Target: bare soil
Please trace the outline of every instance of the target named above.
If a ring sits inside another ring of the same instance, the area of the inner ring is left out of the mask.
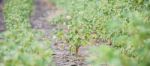
[[[60,40],[56,37],[55,32],[60,29],[64,29],[65,27],[64,25],[50,24],[49,21],[50,21],[55,17],[63,13],[63,10],[56,7],[55,4],[51,3],[47,0],[34,0],[35,2],[35,9],[34,7],[33,12],[30,19],[31,24],[33,29],[39,30],[43,32],[45,34],[44,38],[45,37],[50,40],[52,44],[51,43],[51,47],[54,53],[53,56],[53,63],[57,66],[88,66],[86,62],[85,61],[84,57],[86,54],[86,48],[81,48],[79,52],[80,55],[75,55],[75,54],[70,52],[68,44],[67,44],[62,40]],[[51,63],[50,66],[52,66]]]

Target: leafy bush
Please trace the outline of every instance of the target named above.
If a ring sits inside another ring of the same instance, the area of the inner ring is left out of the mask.
[[[59,1],[55,0],[56,4],[57,4],[61,7],[65,7],[66,11],[66,13],[61,17],[55,19],[54,21],[57,23],[62,23],[66,25],[67,25],[68,29],[69,30],[67,34],[65,33],[63,34],[65,34],[63,38],[67,39],[66,40],[70,45],[73,51],[75,48],[78,49],[78,47],[89,44],[92,44],[92,40],[99,40],[104,37],[106,36],[105,33],[104,28],[103,30],[104,23],[102,23],[105,21],[101,19],[104,19],[99,17],[101,17],[99,12],[97,11],[99,11],[98,6],[98,4],[94,4],[98,1],[94,0],[90,1],[91,0],[75,0],[77,1],[69,0],[65,0]]]

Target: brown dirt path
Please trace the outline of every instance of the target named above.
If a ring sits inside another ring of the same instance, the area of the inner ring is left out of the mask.
[[[35,2],[35,8],[33,10],[33,14],[31,16],[30,21],[33,29],[42,31],[44,34],[44,36],[42,36],[50,40],[52,44],[51,43],[51,47],[54,52],[53,57],[53,61],[56,66],[87,66],[85,62],[84,63],[84,59],[83,56],[75,56],[74,54],[70,53],[68,43],[67,45],[64,41],[58,40],[54,33],[59,29],[62,29],[66,26],[61,25],[51,24],[48,22],[53,18],[59,15],[63,12],[62,9],[59,9],[55,7],[55,5],[49,2],[47,1],[49,0],[34,0]],[[83,50],[82,52],[84,52]]]

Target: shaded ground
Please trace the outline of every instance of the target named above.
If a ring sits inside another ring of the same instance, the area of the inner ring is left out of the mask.
[[[86,55],[82,54],[80,55],[82,56],[77,56],[74,54],[70,53],[68,43],[67,45],[64,41],[58,40],[54,33],[59,29],[62,29],[66,26],[61,25],[51,24],[48,22],[53,18],[59,15],[63,12],[61,9],[56,8],[54,4],[48,2],[48,0],[35,0],[35,8],[33,9],[33,13],[30,20],[31,22],[32,28],[37,30],[37,29],[41,31],[46,35],[42,37],[45,37],[51,41],[52,42],[52,46],[51,47],[54,52],[53,57],[53,62],[54,62],[56,66],[87,66],[85,62],[84,61],[84,57],[82,57]],[[85,52],[85,49],[81,49],[80,52],[83,53]]]
[[[0,0],[0,32],[4,31],[5,29],[4,21],[3,12],[3,2],[4,4],[3,0]]]

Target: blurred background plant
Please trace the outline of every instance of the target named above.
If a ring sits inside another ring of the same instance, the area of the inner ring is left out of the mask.
[[[1,41],[0,39],[0,66],[48,66],[50,64],[51,60],[51,56],[52,52],[50,48],[50,41],[47,40],[49,39],[44,39],[44,41],[39,41],[40,35],[44,35],[41,32],[33,30],[29,27],[31,27],[29,20],[29,18],[31,14],[33,6],[33,0],[5,0],[4,10],[5,24],[6,22],[7,31],[4,32],[0,34],[1,37],[3,37]]]

